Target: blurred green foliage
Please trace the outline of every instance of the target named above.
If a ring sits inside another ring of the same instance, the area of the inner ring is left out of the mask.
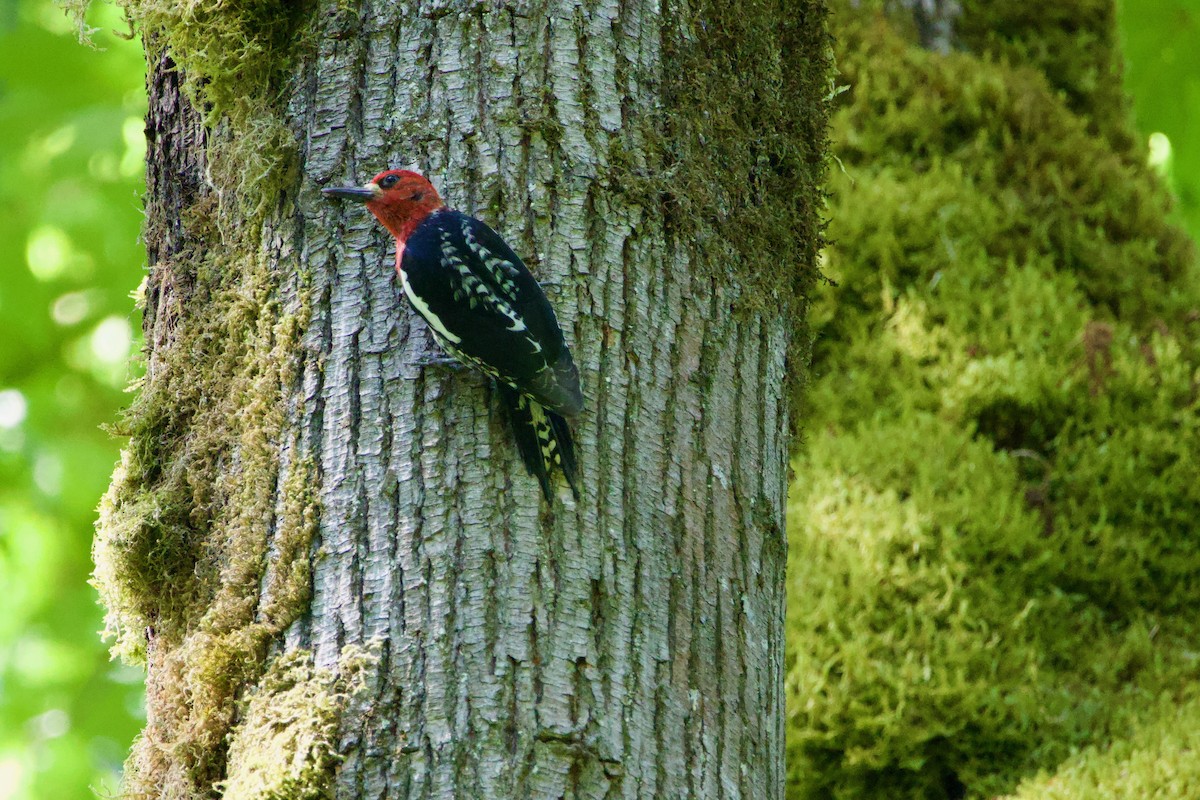
[[[1136,724],[1120,738],[1084,749],[1056,767],[1023,784],[1010,800],[1192,800],[1200,796],[1200,759],[1195,757],[1200,748],[1200,699],[1178,704],[1168,695],[1144,708]]]
[[[1125,0],[1118,5],[1120,30],[1126,57],[1126,86],[1132,95],[1137,128],[1149,140],[1152,162],[1166,177],[1179,199],[1179,211],[1192,236],[1200,240],[1200,43],[1200,0]]]
[[[1056,783],[1057,766],[1083,747],[1092,755],[1063,766],[1073,790],[1055,797],[1152,796],[1127,791],[1154,783],[1156,713],[1200,700],[1197,669],[1200,538],[1200,271],[1185,233],[1167,223],[1169,198],[1127,121],[1116,77],[1112,7],[1097,0],[1043,6],[1048,20],[1010,0],[964,3],[979,19],[966,33],[972,53],[931,54],[873,10],[843,11],[836,16],[841,94],[830,131],[839,165],[832,173],[827,287],[811,308],[816,340],[805,440],[789,510],[789,798],[928,800],[999,796],[1041,771],[1022,791],[1032,798]],[[1061,60],[1072,49],[1096,59],[1084,70]],[[1166,757],[1187,758],[1187,737],[1168,743]],[[1163,797],[1192,798],[1191,778]],[[1124,738],[1142,726],[1149,732],[1132,742]]]
[[[141,279],[145,257],[140,241],[144,97],[141,45],[112,34],[128,27],[114,8],[94,8],[94,48],[79,44],[75,23],[51,2],[0,0],[0,301],[0,798],[84,798],[113,793],[123,760],[141,719],[141,672],[112,663],[99,636],[103,617],[88,579],[91,571],[90,546],[95,509],[117,456],[119,442],[101,430],[129,400],[123,390],[133,376],[129,358],[138,346],[140,319],[129,296]]]

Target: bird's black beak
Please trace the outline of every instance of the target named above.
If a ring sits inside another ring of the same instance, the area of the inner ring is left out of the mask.
[[[364,187],[328,187],[321,190],[326,197],[333,199],[339,199],[350,200],[363,203],[369,202],[376,197],[379,190],[371,185]]]

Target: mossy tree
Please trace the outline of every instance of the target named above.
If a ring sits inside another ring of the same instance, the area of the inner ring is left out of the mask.
[[[784,378],[804,372],[803,304],[819,244],[828,53],[821,2],[520,2],[195,2],[127,1],[151,55],[146,293],[147,375],[125,423],[130,440],[100,513],[96,575],[120,653],[148,665],[148,725],[128,763],[126,794],[139,797],[780,797],[783,785],[783,518],[790,417]],[[434,347],[394,286],[390,245],[364,213],[323,203],[319,187],[366,178],[386,166],[416,167],[432,177],[451,204],[484,217],[524,254],[556,306],[583,375],[587,408],[576,429],[584,479],[579,503],[563,494],[551,509],[521,469],[487,386],[476,374],[420,364]]]
[[[831,15],[843,90],[832,115],[831,227],[825,270],[837,285],[823,287],[811,309],[816,338],[805,451],[797,457],[789,530],[789,798],[1019,798],[1195,797],[1200,782],[1186,728],[1200,712],[1196,675],[1200,494],[1195,478],[1200,460],[1200,276],[1192,245],[1169,221],[1170,200],[1129,129],[1111,1],[1042,3],[1025,0],[964,0],[959,3],[846,0]],[[950,32],[944,53],[927,47],[932,28]],[[958,13],[933,18],[912,13],[917,7]]]

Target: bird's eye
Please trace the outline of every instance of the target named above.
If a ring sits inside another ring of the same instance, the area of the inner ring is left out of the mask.
[[[380,187],[386,189],[393,187],[399,181],[399,176],[395,175],[389,175],[379,182]]]

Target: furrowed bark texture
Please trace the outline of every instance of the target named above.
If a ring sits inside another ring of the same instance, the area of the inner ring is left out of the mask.
[[[195,204],[205,190],[203,178],[206,138],[204,125],[181,92],[179,72],[164,53],[150,71],[148,86],[151,108],[145,131],[148,145],[147,162],[146,227],[144,233],[151,273],[146,283],[146,304],[143,326],[150,358],[147,365],[151,380],[158,368],[153,356],[167,348],[175,320],[170,307],[187,296],[187,288],[173,285],[174,281],[182,277],[172,266],[173,260],[189,243],[181,222],[181,212]]]
[[[387,166],[417,166],[434,178],[450,204],[487,218],[526,256],[555,307],[581,369],[588,409],[576,428],[585,489],[579,505],[564,498],[552,515],[544,512],[535,482],[524,474],[490,392],[476,375],[416,367],[413,360],[432,347],[423,326],[397,297],[390,246],[364,214],[329,208],[307,233],[304,255],[317,277],[317,313],[308,346],[326,355],[323,374],[310,373],[307,389],[322,409],[312,420],[323,476],[321,542],[329,557],[316,568],[312,615],[289,634],[289,645],[313,648],[318,665],[334,664],[345,641],[382,641],[381,672],[369,706],[388,710],[346,721],[340,797],[776,797],[781,795],[783,543],[787,419],[782,390],[787,322],[734,321],[723,286],[692,277],[683,254],[665,247],[662,220],[603,189],[611,143],[627,115],[652,110],[662,33],[655,4],[602,2],[590,5],[550,4],[545,14],[374,3],[353,36],[326,40],[311,76],[312,103],[305,165],[314,185],[371,175]]]
[[[260,556],[267,564],[259,582],[253,651],[269,664],[282,653],[309,653],[318,675],[342,675],[353,652],[355,689],[342,691],[328,784],[339,798],[780,798],[783,792],[783,624],[788,411],[783,374],[794,322],[766,305],[741,307],[738,280],[697,269],[656,203],[628,189],[620,180],[655,128],[637,123],[662,109],[663,42],[673,18],[650,0],[499,4],[369,1],[321,5],[315,15],[314,48],[295,64],[286,116],[300,143],[299,173],[262,226],[258,252],[274,282],[274,315],[303,321],[294,368],[280,368],[271,447],[279,465],[266,482]],[[584,488],[578,504],[564,490],[551,510],[519,461],[492,391],[477,373],[418,363],[437,349],[397,289],[391,243],[365,211],[324,202],[320,186],[364,181],[385,167],[415,167],[431,177],[449,204],[487,219],[524,256],[554,305],[581,370],[587,408],[575,427]],[[176,93],[153,96],[150,125],[182,131],[172,149],[151,149],[151,281],[146,324],[152,332],[186,281],[172,271],[169,220],[196,200],[154,175],[179,169],[199,176],[203,138]],[[173,771],[211,776],[242,797],[255,759],[238,733],[272,704],[257,702],[228,713],[226,736],[209,736],[207,772],[168,734],[139,768],[146,786]],[[319,517],[311,547],[311,597],[295,613],[271,612],[293,541],[281,538],[300,464],[309,465]],[[222,463],[237,482],[245,436]],[[237,697],[262,695],[250,673]],[[161,683],[152,641],[149,683]],[[150,334],[151,360],[168,339]],[[150,691],[150,718],[162,717]]]

